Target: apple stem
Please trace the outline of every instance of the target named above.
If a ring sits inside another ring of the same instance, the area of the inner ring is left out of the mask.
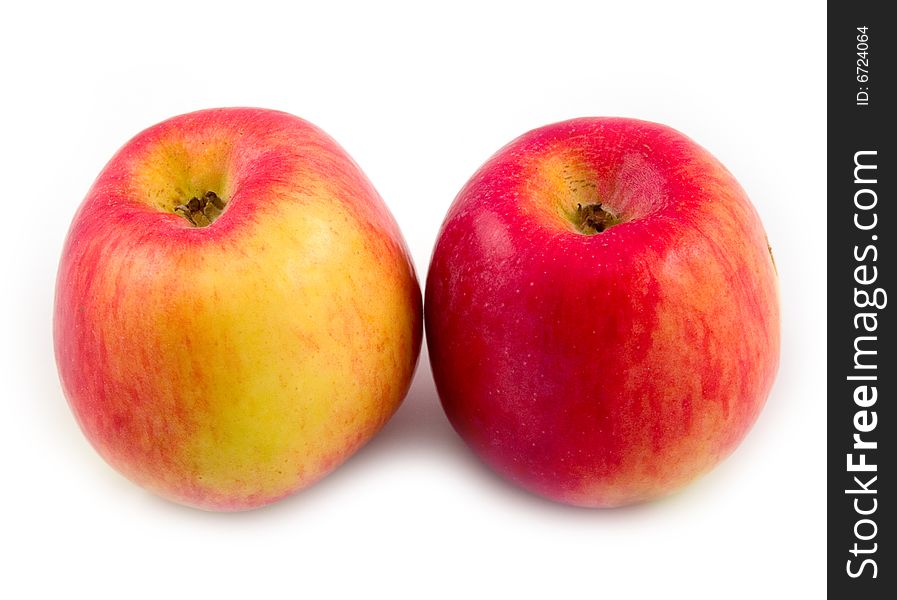
[[[773,254],[771,245],[769,244],[768,237],[766,241],[766,242],[769,255],[776,275],[778,275],[778,272],[776,263]]]
[[[184,204],[180,204],[174,207],[173,211],[186,219],[193,225],[197,227],[206,227],[219,217],[226,204],[220,199],[214,191],[209,191],[200,197],[194,197]]]
[[[579,232],[587,235],[591,235],[603,232],[608,228],[621,222],[618,217],[606,209],[599,203],[583,205],[578,202],[573,222]]]

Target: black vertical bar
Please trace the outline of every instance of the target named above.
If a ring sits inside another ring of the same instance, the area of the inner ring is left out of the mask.
[[[828,257],[828,372],[828,584],[830,597],[866,599],[897,598],[893,522],[897,431],[893,406],[897,399],[897,363],[895,359],[895,318],[888,293],[895,293],[894,238],[897,234],[894,125],[897,121],[893,79],[897,74],[893,53],[897,23],[884,15],[889,3],[837,1],[828,3],[828,209],[827,213]]]

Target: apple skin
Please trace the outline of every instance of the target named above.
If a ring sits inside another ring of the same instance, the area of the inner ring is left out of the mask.
[[[543,127],[519,137],[490,158],[461,190],[446,216],[432,257],[425,293],[425,325],[434,378],[444,410],[457,432],[488,466],[525,489],[556,501],[584,507],[612,507],[644,501],[673,492],[712,468],[733,451],[758,417],[778,369],[780,337],[777,274],[761,221],[738,182],[711,154],[680,133],[662,125],[624,118],[582,118]],[[621,221],[599,233],[584,235],[576,208],[598,203]]]
[[[63,390],[83,432],[102,457],[129,479],[170,500],[207,510],[234,511],[260,507],[310,485],[347,459],[385,424],[407,392],[419,353],[422,324],[420,288],[400,231],[380,197],[352,159],[322,130],[292,115],[263,109],[231,108],[206,110],[176,117],[143,131],[126,144],[105,167],[78,210],[66,240],[58,273],[54,314],[55,353]],[[172,209],[210,190],[227,203],[222,214],[208,226],[198,227]]]

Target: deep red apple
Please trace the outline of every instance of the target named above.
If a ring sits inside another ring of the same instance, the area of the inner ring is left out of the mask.
[[[426,285],[425,320],[433,374],[444,409],[456,430],[487,465],[528,490],[568,504],[602,507],[624,505],[671,493],[713,467],[734,450],[756,419],[771,389],[779,359],[779,312],[776,269],[761,221],[736,179],[710,153],[679,132],[658,124],[621,118],[582,118],[529,131],[499,151],[466,184],[449,210],[435,248]]]

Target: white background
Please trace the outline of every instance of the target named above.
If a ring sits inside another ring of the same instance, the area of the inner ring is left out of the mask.
[[[0,482],[0,596],[124,598],[388,598],[651,598],[821,597],[824,587],[825,269],[825,4],[806,2],[606,2],[487,5],[465,2],[347,5],[319,2],[269,4],[258,0],[237,5],[218,1],[199,7],[187,2],[29,4],[29,8],[0,8],[0,169],[2,173],[0,344]],[[75,424],[58,385],[51,344],[52,293],[58,257],[69,222],[93,179],[118,147],[140,130],[174,114],[225,104],[284,109],[312,121],[334,136],[360,164],[393,211],[413,253],[422,282],[439,225],[457,190],[490,154],[528,128],[583,115],[623,115],[664,122],[690,135],[721,159],[741,181],[765,222],[781,275],[783,350],[780,374],[765,410],[743,445],[717,470],[672,498],[633,508],[593,512],[554,504],[515,490],[481,466],[450,428],[438,405],[425,352],[409,398],[380,435],[335,473],[311,489],[268,508],[241,514],[208,514],[151,497],[115,473],[94,453]]]

